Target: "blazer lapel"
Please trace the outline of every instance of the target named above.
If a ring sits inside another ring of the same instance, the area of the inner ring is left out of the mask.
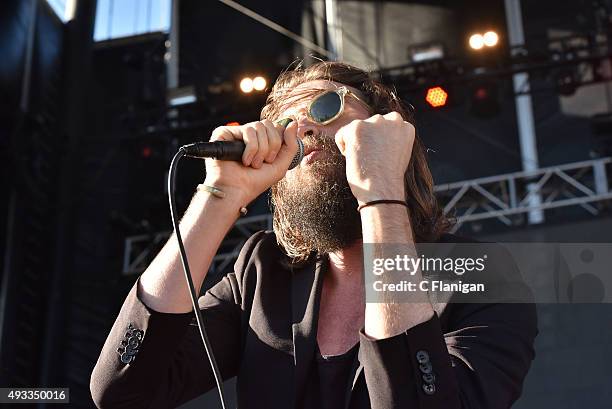
[[[297,402],[301,401],[309,369],[314,355],[316,339],[316,325],[318,321],[319,304],[324,272],[327,267],[327,257],[317,257],[316,263],[310,264],[303,269],[295,270],[292,276],[291,290],[292,294],[292,328],[294,352],[295,374],[295,397]]]

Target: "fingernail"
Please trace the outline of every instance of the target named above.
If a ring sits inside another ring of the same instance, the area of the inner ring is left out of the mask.
[[[291,118],[284,118],[280,120],[276,123],[284,127],[287,127],[289,123],[290,123],[294,120]]]

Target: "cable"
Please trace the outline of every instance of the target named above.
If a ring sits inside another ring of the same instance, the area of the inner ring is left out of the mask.
[[[372,54],[368,49],[366,45],[361,45],[359,40],[352,36],[348,31],[344,30],[342,25],[338,24],[329,24],[329,26],[336,30],[338,29],[342,30],[342,39],[346,38],[353,46],[362,52],[368,58],[375,61],[377,67],[382,68],[382,64],[380,60],[377,55]],[[314,8],[312,2],[308,5],[304,4],[304,7],[309,7],[308,11],[312,16],[321,21],[325,23],[325,17],[317,13]]]
[[[277,32],[297,42],[305,47],[320,53],[328,58],[333,58],[334,54],[333,53],[305,38],[287,29],[265,17],[251,10],[232,0],[217,0],[222,3],[255,20]]]
[[[221,403],[223,409],[226,409],[226,405],[221,375],[215,359],[210,342],[206,333],[198,303],[198,299],[194,287],[188,263],[186,252],[181,237],[178,218],[176,213],[175,192],[175,188],[176,170],[180,159],[185,156],[185,150],[181,147],[171,161],[168,177],[168,193],[170,210],[173,227],[179,247],[183,267],[190,292],[190,295],[199,330],[215,379]]]

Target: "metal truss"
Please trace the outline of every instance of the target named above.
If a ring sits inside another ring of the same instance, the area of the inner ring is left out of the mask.
[[[495,218],[509,226],[514,223],[509,216],[537,210],[542,210],[568,206],[579,206],[595,216],[600,212],[594,203],[612,199],[612,192],[609,186],[609,174],[612,157],[543,168],[529,172],[518,172],[435,186],[435,191],[444,208],[445,215],[454,212],[457,221],[454,232],[467,222]],[[543,200],[536,206],[528,206],[531,195],[540,195]]]
[[[514,224],[511,216],[535,210],[542,210],[570,206],[579,206],[592,215],[597,215],[600,211],[596,203],[612,199],[612,191],[609,184],[609,178],[612,167],[612,157],[543,168],[530,172],[517,172],[435,186],[435,191],[447,215],[453,214],[457,221],[452,231],[458,230],[463,224],[486,219],[496,219],[508,226]],[[270,214],[239,219],[224,240],[218,253],[214,258],[209,273],[225,273],[236,258],[245,241],[256,231],[272,228],[272,219]],[[126,238],[123,270],[123,274],[137,274],[143,271],[169,236],[171,232],[161,232],[150,235],[139,235]],[[539,194],[543,200],[536,206],[529,206],[530,196]]]
[[[272,219],[270,214],[242,218],[237,221],[222,243],[217,255],[213,259],[209,273],[222,272],[226,272],[227,268],[237,257],[245,241],[254,233],[261,230],[272,230]],[[136,274],[143,272],[170,236],[171,232],[168,231],[151,234],[144,234],[125,238],[123,269],[123,274],[127,275]]]
[[[560,70],[573,73],[562,81],[570,81],[564,84],[554,83],[554,88],[562,85],[575,87],[609,81],[610,77],[601,73],[601,64],[605,64],[612,56],[612,35],[607,31],[587,34],[569,36],[549,40],[546,49],[531,49],[524,45],[513,46],[510,50],[510,57],[500,65],[483,65],[470,60],[445,58],[406,64],[379,70],[383,82],[395,85],[397,89],[406,92],[417,91],[436,83],[443,77],[446,84],[462,84],[473,81],[491,81],[521,73],[560,74]],[[531,94],[535,89],[527,87],[515,90],[515,95]],[[541,89],[549,89],[550,85]]]

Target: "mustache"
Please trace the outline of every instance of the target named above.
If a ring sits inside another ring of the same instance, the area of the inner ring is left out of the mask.
[[[325,133],[319,132],[319,133],[306,136],[301,139],[304,145],[305,152],[309,152],[315,150],[332,151],[339,150],[335,142],[335,137]]]

